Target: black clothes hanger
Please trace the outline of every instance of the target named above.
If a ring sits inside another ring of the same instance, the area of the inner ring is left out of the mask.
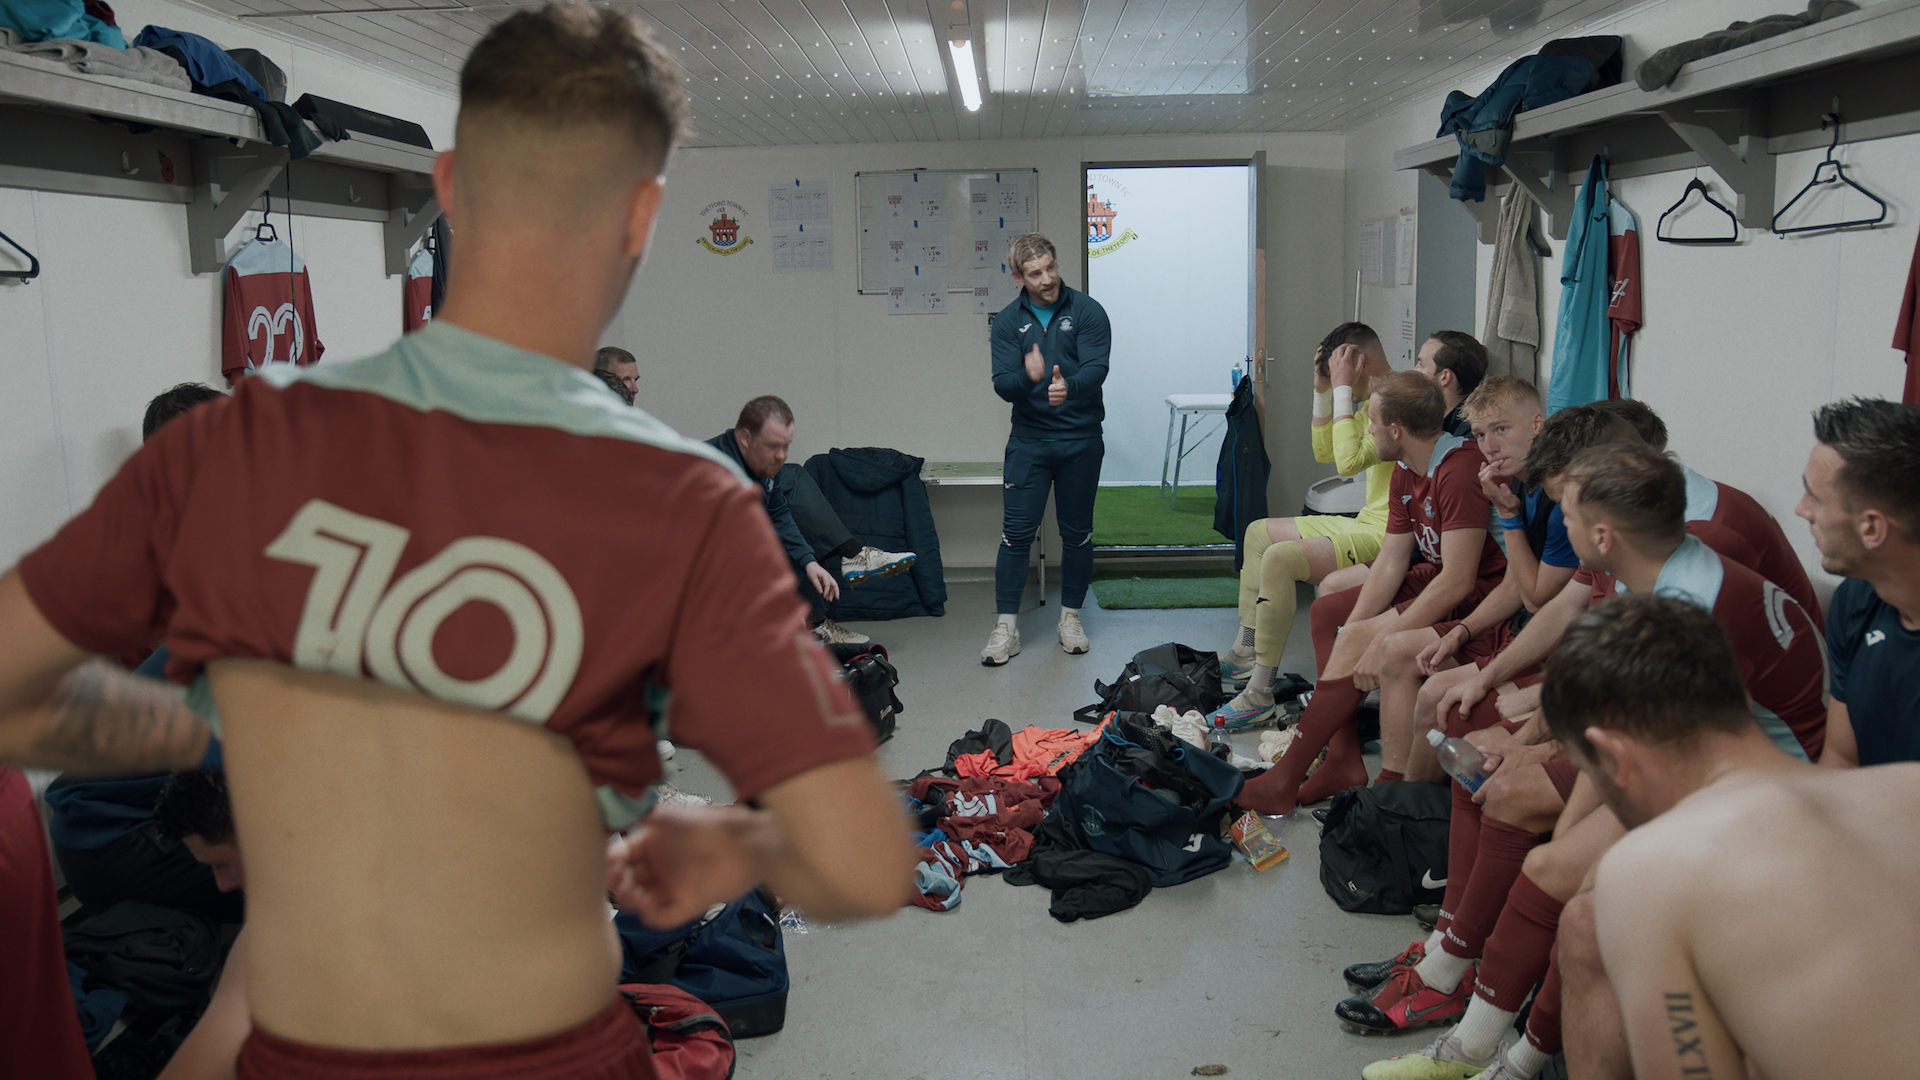
[[[1656,239],[1663,242],[1686,245],[1721,245],[1737,243],[1739,239],[1738,220],[1733,211],[1713,198],[1707,186],[1697,176],[1689,182],[1680,198],[1661,215],[1656,224]],[[1702,194],[1704,202],[1727,216],[1729,223],[1730,233],[1727,237],[1677,238],[1661,234],[1661,229],[1668,217],[1680,209],[1696,190]]]
[[[26,271],[12,270],[0,270],[0,279],[11,278],[23,283],[33,280],[40,272],[40,264],[35,256],[3,233],[0,233],[0,241],[4,241],[15,250],[26,256],[30,266]]]
[[[266,200],[266,208],[261,222],[256,230],[255,240],[264,243],[272,243],[277,241],[277,234],[269,219],[271,212],[271,195],[269,191],[263,193]]]
[[[1821,129],[1825,131],[1830,121],[1833,127],[1833,139],[1828,148],[1825,160],[1818,164],[1812,179],[1773,218],[1773,231],[1778,236],[1815,231],[1827,231],[1855,227],[1873,227],[1887,219],[1887,203],[1857,183],[1846,175],[1843,165],[1832,157],[1840,137],[1840,119],[1838,111],[1822,115]],[[1779,223],[1793,205],[1817,186],[1842,183],[1866,196],[1881,208],[1878,216],[1848,221],[1781,228]],[[1831,166],[1831,175],[1826,174]]]

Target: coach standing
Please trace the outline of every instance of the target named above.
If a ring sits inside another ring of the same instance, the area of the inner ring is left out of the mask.
[[[1104,451],[1102,386],[1108,371],[1111,333],[1106,311],[1090,297],[1066,286],[1060,280],[1054,245],[1040,233],[1018,235],[1009,246],[1008,266],[1023,292],[997,315],[992,325],[992,381],[997,394],[1012,404],[1012,424],[1003,469],[1003,526],[996,568],[996,623],[980,659],[990,667],[1006,663],[1021,648],[1016,618],[1025,583],[1029,551],[1050,494],[1053,490],[1062,547],[1059,639],[1064,652],[1083,655],[1090,647],[1079,617],[1092,572],[1092,515]]]

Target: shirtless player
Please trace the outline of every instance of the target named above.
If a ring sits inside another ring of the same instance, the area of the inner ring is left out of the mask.
[[[663,168],[684,111],[678,73],[630,17],[571,1],[512,15],[489,32],[464,65],[456,147],[435,162],[436,194],[460,235],[445,305],[433,323],[367,361],[272,370],[170,425],[137,453],[82,514],[0,580],[0,761],[99,773],[188,767],[200,759],[209,728],[169,690],[87,661],[165,636],[172,650],[168,678],[208,690],[217,705],[248,892],[247,998],[255,1026],[239,1060],[239,1076],[300,1075],[624,1078],[651,1076],[643,1030],[615,993],[620,957],[605,905],[608,890],[653,926],[674,926],[762,881],[821,919],[884,914],[906,902],[913,858],[902,813],[871,758],[870,730],[803,626],[789,568],[754,489],[712,452],[616,399],[589,372],[600,333],[622,302],[661,205]],[[642,819],[659,768],[645,706],[653,686],[672,692],[672,737],[709,755],[746,803],[720,809],[663,808]],[[639,826],[609,849],[606,830]]]
[[[1920,765],[1897,764],[1837,773],[1789,757],[1753,722],[1728,640],[1711,615],[1681,601],[1633,596],[1605,604],[1577,621],[1547,664],[1542,706],[1553,730],[1629,831],[1600,862],[1594,900],[1601,954],[1619,1000],[1634,1075],[1642,1080],[1763,1076],[1773,1080],[1906,1075],[1912,1053],[1898,1028],[1859,1024],[1859,1003],[1909,1001],[1910,981],[1901,959],[1920,953],[1920,914],[1909,900],[1920,888],[1920,850],[1913,841],[1920,814]]]

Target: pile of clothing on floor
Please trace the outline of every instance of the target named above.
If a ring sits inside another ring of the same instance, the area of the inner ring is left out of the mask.
[[[1137,905],[1154,888],[1178,884],[1216,871],[1231,862],[1232,846],[1223,834],[1227,807],[1244,782],[1239,767],[1210,753],[1198,721],[1163,708],[1164,716],[1113,710],[1093,730],[1027,728],[1017,733],[997,719],[953,742],[943,766],[920,775],[905,785],[910,811],[921,825],[914,905],[942,912],[957,907],[966,876],[1003,873],[1011,885],[1045,885],[1051,892],[1050,914],[1063,922],[1102,917]]]

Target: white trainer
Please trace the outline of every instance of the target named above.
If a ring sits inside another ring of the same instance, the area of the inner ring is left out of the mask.
[[[865,644],[871,641],[870,637],[839,625],[831,620],[825,620],[813,630],[814,634],[824,643],[831,644]]]
[[[981,662],[988,666],[1003,666],[1013,656],[1020,652],[1020,637],[1017,627],[1010,624],[996,622],[986,645],[981,652]]]
[[[1062,615],[1057,628],[1061,647],[1067,654],[1086,654],[1089,650],[1090,644],[1077,613],[1072,611],[1065,611]]]
[[[842,575],[850,586],[871,579],[896,575],[909,569],[918,557],[912,552],[886,552],[871,546],[862,548],[856,555],[844,558],[841,565]]]

